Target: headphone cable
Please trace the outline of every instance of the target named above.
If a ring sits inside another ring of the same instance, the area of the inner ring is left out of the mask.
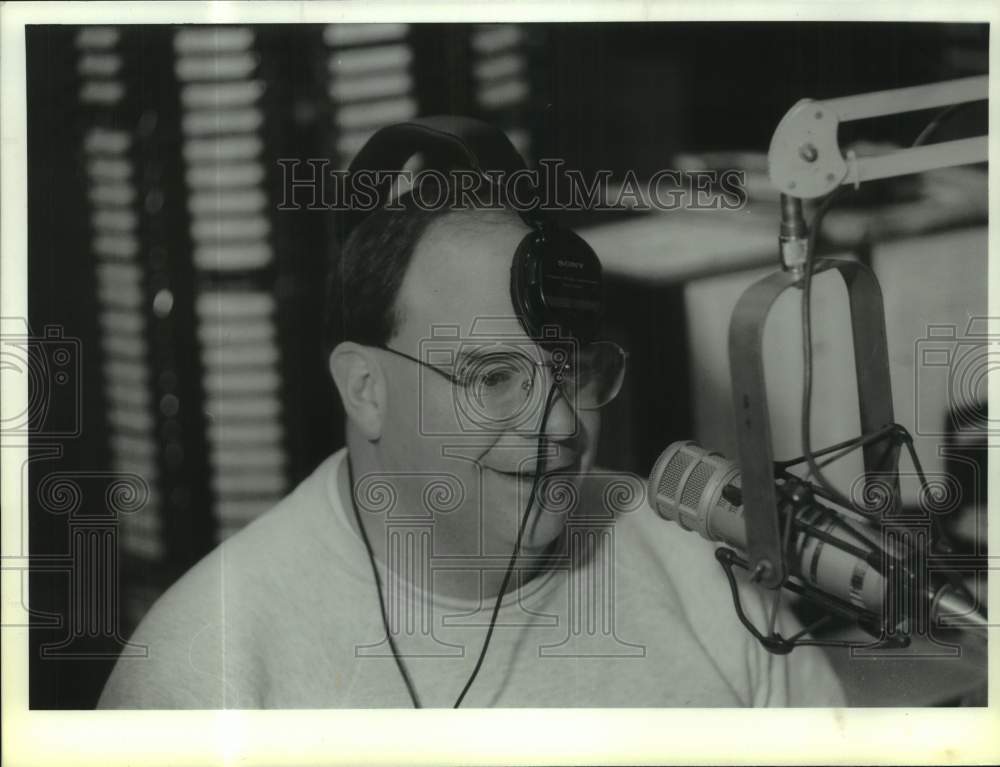
[[[545,438],[545,428],[558,385],[554,381],[546,398],[540,426],[537,451],[535,475],[526,508],[520,524],[517,539],[502,582],[496,598],[488,630],[477,662],[468,680],[452,708],[459,708],[463,700],[477,676],[484,661],[491,639],[503,597],[506,591],[520,548],[521,542],[536,495],[545,460],[542,449]]]
[[[495,602],[489,627],[475,667],[452,708],[459,708],[463,700],[479,672],[489,646],[502,600],[505,593],[517,558],[529,515],[535,499],[545,460],[541,450],[544,440],[545,428],[558,385],[553,383],[549,391],[545,404],[539,433],[535,475],[526,508],[520,524],[517,539]],[[351,493],[352,509],[368,555],[376,587],[383,624],[393,657],[407,690],[414,708],[422,708],[419,697],[396,645],[389,624],[381,580],[371,544],[362,522],[355,496],[355,484],[352,464],[348,455],[348,470]]]
[[[352,508],[367,552],[372,569],[379,601],[383,624],[393,657],[406,686],[414,708],[422,708],[420,701],[414,686],[397,648],[389,625],[381,580],[375,560],[372,547],[361,519],[355,495],[355,488],[353,468],[348,454],[348,470],[351,493]]]

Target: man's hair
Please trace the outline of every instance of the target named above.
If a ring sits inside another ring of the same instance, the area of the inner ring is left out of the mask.
[[[400,195],[391,207],[378,210],[368,215],[352,232],[343,247],[335,249],[330,267],[325,312],[325,347],[327,354],[343,340],[374,346],[385,345],[394,335],[401,320],[397,304],[397,297],[418,242],[433,222],[456,210],[470,211],[469,199],[457,200],[455,187],[444,174],[417,174],[416,180],[419,187]],[[471,210],[505,215],[506,202],[498,190],[485,191],[482,186],[472,194],[478,202]],[[417,203],[421,201],[436,201],[433,206]]]

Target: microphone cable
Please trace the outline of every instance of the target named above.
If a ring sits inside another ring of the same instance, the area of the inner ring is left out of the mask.
[[[813,378],[813,352],[811,310],[811,297],[816,245],[823,218],[833,203],[843,194],[846,187],[840,186],[821,201],[813,215],[807,240],[801,299],[802,348],[803,362],[801,424],[801,437],[803,456],[807,462],[810,473],[835,502],[847,508],[856,509],[856,505],[831,484],[820,468],[813,453],[811,443],[812,388]]]

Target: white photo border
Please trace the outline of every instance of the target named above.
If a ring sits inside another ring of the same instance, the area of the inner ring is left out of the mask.
[[[8,627],[2,634],[2,715],[4,756],[12,765],[59,764],[238,765],[315,764],[689,764],[892,764],[996,763],[1000,758],[997,675],[991,662],[988,709],[699,710],[623,709],[380,710],[182,711],[33,711],[28,708],[28,630]],[[833,2],[813,1],[690,0],[667,2],[346,2],[142,2],[8,3],[0,7],[0,181],[0,254],[3,316],[27,317],[27,233],[25,33],[26,24],[307,23],[378,21],[545,21],[824,20],[996,22],[1000,6],[988,2],[895,0]],[[28,451],[5,434],[2,438],[2,537],[4,548],[28,526],[21,506],[20,468]],[[3,413],[22,412],[28,397],[20,376],[0,387]],[[989,231],[990,314],[998,316],[996,234]],[[2,584],[3,605],[20,604],[20,582],[5,575]],[[999,472],[991,471],[989,493],[992,508],[1000,497]],[[990,170],[991,216],[997,212],[997,168]],[[1000,524],[989,527],[990,551],[1000,551]],[[991,399],[1000,402],[1000,383],[994,375],[989,383]],[[991,124],[997,126],[1000,106],[994,98],[990,107]],[[991,656],[995,654],[1000,634],[991,629]],[[990,51],[991,70],[998,72],[996,45]],[[996,578],[989,583],[994,604],[998,604]],[[990,152],[996,156],[996,135],[990,137]]]

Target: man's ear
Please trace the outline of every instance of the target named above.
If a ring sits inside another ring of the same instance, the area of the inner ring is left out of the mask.
[[[329,369],[340,394],[347,416],[368,440],[374,441],[381,438],[387,403],[387,390],[381,368],[369,349],[353,342],[342,342],[335,347],[329,356]]]

